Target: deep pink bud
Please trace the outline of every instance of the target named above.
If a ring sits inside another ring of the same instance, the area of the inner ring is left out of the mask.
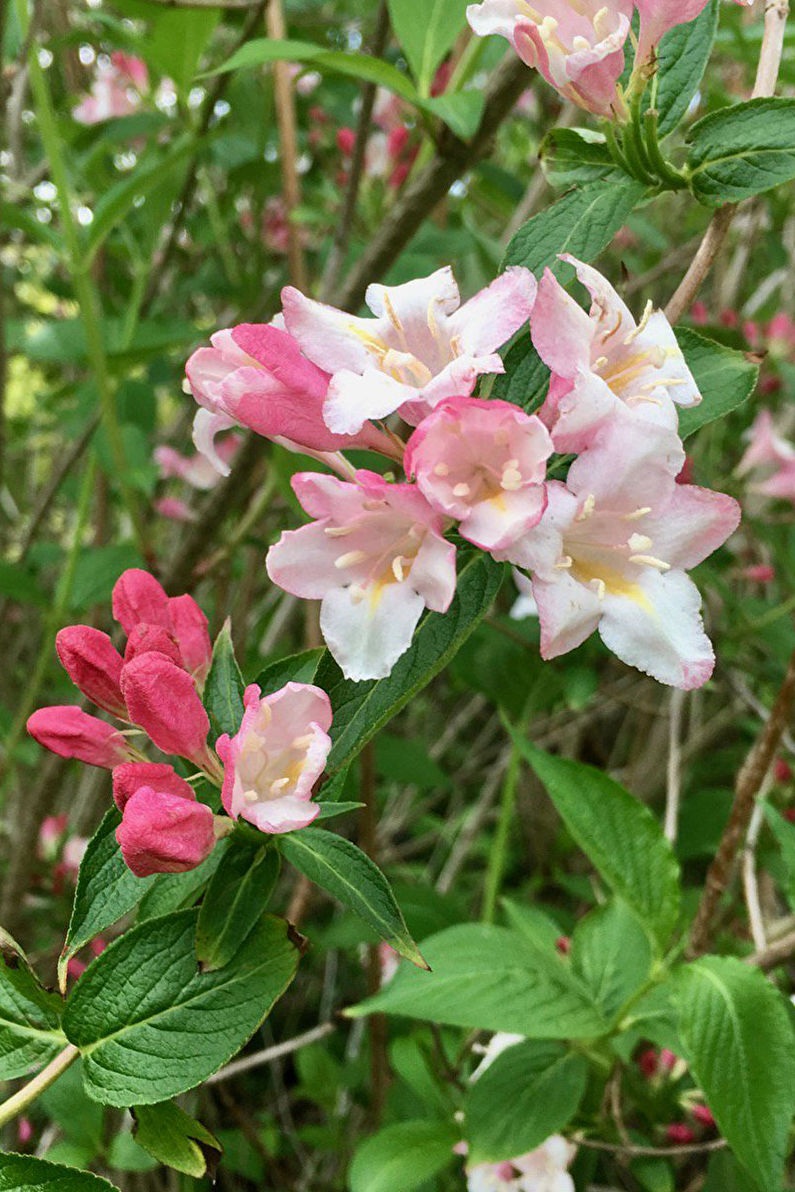
[[[409,139],[409,131],[406,125],[398,125],[389,132],[387,140],[387,149],[388,153],[392,159],[398,159],[403,151]]]
[[[677,1056],[670,1050],[664,1047],[660,1052],[660,1064],[668,1071],[672,1071],[677,1062]]]
[[[120,577],[114,587],[112,595],[112,606],[113,616],[120,623],[126,634],[130,634],[135,626],[144,622],[170,629],[170,620],[168,614],[169,599],[164,589],[152,575],[142,569],[128,569]]]
[[[144,785],[131,797],[124,808],[123,821],[115,833],[125,861],[135,876],[144,877],[154,873],[188,871],[200,864],[211,852],[215,842],[213,814],[209,807],[192,799],[186,799],[181,795],[159,793]]]
[[[562,934],[556,941],[556,950],[562,955],[568,955],[571,949],[571,938]]]
[[[336,137],[337,145],[340,151],[346,156],[351,156],[354,148],[356,136],[354,130],[348,127],[341,127],[338,131]]]
[[[208,717],[190,676],[167,656],[156,652],[139,655],[122,669],[121,684],[130,718],[147,733],[156,746],[164,752],[188,758],[200,767],[206,765],[210,759],[207,741],[210,726]]]
[[[707,1128],[714,1128],[716,1124],[714,1117],[707,1105],[695,1104],[692,1109],[693,1116],[696,1120]]]
[[[180,650],[174,637],[168,630],[160,625],[141,622],[132,628],[125,649],[124,662],[128,663],[139,655],[152,652],[157,652],[169,657],[177,666],[182,666],[182,658]]]
[[[33,713],[27,723],[27,730],[42,746],[63,757],[77,759],[87,764],[110,769],[129,760],[132,754],[122,733],[109,724],[84,712],[76,706],[69,705],[43,707]]]
[[[792,777],[792,770],[788,762],[782,758],[777,758],[774,764],[774,773],[775,781],[779,783],[787,783]]]
[[[18,1122],[17,1129],[17,1138],[20,1145],[27,1145],[33,1136],[33,1127],[30,1121],[27,1117],[21,1117]]]
[[[77,625],[61,629],[56,637],[56,649],[59,659],[75,685],[96,705],[111,713],[122,717],[126,717],[126,710],[119,682],[123,660],[106,633],[89,626]]]
[[[669,1142],[674,1145],[686,1145],[694,1141],[695,1135],[692,1129],[684,1123],[671,1123],[666,1130],[666,1136]]]
[[[137,762],[128,762],[113,769],[113,796],[119,810],[123,811],[126,804],[136,791],[144,786],[156,792],[177,795],[191,800],[195,797],[193,789],[184,779],[179,776],[171,765],[163,763]]]
[[[172,631],[178,645],[183,666],[199,683],[203,683],[209,670],[212,656],[212,647],[209,635],[207,617],[193,598],[188,594],[171,598],[168,606],[172,624]]]
[[[657,1072],[659,1062],[657,1052],[652,1048],[648,1048],[641,1052],[637,1057],[638,1066],[641,1072],[647,1079],[651,1079]]]

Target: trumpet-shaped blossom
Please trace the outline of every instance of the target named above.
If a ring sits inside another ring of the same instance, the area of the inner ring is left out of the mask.
[[[190,799],[181,792],[170,793],[143,785],[129,799],[124,806],[122,822],[116,830],[116,837],[126,864],[137,877],[145,877],[155,873],[180,873],[196,868],[211,852],[215,843],[214,818],[210,807],[196,801],[192,791]]]
[[[745,436],[748,445],[736,469],[737,475],[743,476],[756,469],[771,466],[778,467],[795,463],[795,446],[781,435],[776,428],[771,411],[762,408]]]
[[[397,410],[413,426],[444,399],[472,393],[479,374],[504,372],[497,350],[528,320],[537,291],[533,274],[523,267],[511,267],[461,307],[459,289],[449,266],[428,276],[393,287],[370,285],[364,298],[374,318],[360,318],[310,299],[291,286],[282,290],[283,316],[287,329],[297,340],[305,356],[332,374],[323,409],[326,425],[337,434],[357,433],[369,418],[381,419]]]
[[[444,540],[445,522],[413,485],[390,484],[370,471],[358,471],[354,484],[320,474],[305,473],[294,476],[292,483],[300,504],[315,521],[294,531],[286,531],[268,553],[266,564],[269,576],[279,586],[303,599],[321,599],[320,627],[329,649],[348,678],[356,680],[385,677],[408,647],[424,606],[442,613],[448,608],[455,591],[455,548]]]
[[[210,726],[207,714],[189,674],[166,655],[156,652],[149,652],[137,656],[123,667],[121,685],[131,720],[146,732],[155,745],[164,752],[187,758],[200,767],[214,770],[214,761],[207,744]]]
[[[700,403],[701,397],[665,314],[649,306],[638,324],[615,290],[597,270],[565,254],[562,258],[573,266],[592,299],[590,313],[583,310],[548,269],[540,284],[531,327],[534,346],[552,373],[549,392],[540,414],[551,431],[558,451],[581,451],[592,445],[594,433],[614,418],[655,423],[675,430],[678,422],[674,402],[687,407]]]
[[[473,31],[480,36],[495,34],[506,38],[526,65],[538,70],[548,82],[567,98],[582,108],[603,116],[623,114],[625,106],[616,85],[624,69],[624,45],[629,34],[633,7],[632,0],[576,0],[488,0],[467,7],[467,18]]]
[[[225,476],[230,467],[214,448],[215,435],[231,426],[241,425],[292,450],[323,456],[351,447],[367,447],[393,454],[391,440],[371,425],[359,424],[360,435],[333,434],[324,421],[322,411],[329,384],[329,374],[302,354],[298,344],[286,331],[271,325],[246,324],[216,332],[211,338],[211,347],[196,350],[186,364],[186,373],[194,398],[201,407],[194,422],[194,441],[199,451]]]
[[[695,486],[677,484],[669,470],[654,459],[660,446],[646,427],[627,428],[616,424],[598,445],[572,463],[566,484],[549,482],[547,511],[539,524],[525,536],[512,560],[532,572],[533,590],[541,623],[541,654],[547,660],[572,650],[597,629],[608,648],[625,662],[672,686],[691,690],[707,681],[714,667],[714,654],[700,619],[700,594],[686,573],[720,546],[739,524],[740,508],[731,497]]]
[[[709,0],[635,0],[640,19],[638,46],[636,54],[636,62],[644,62],[649,59],[661,39],[670,29],[694,20],[706,6]],[[754,0],[734,0],[734,2],[747,7]]]
[[[280,834],[304,827],[315,819],[321,807],[311,801],[313,787],[323,772],[331,743],[328,733],[332,719],[331,705],[326,693],[314,686],[290,682],[274,693],[263,698],[257,685],[248,686],[244,695],[245,710],[241,726],[233,738],[223,734],[216,743],[217,753],[225,764],[222,796],[224,808],[233,819],[243,818],[265,833]]]
[[[128,745],[125,736],[110,724],[86,713],[75,705],[61,705],[41,708],[32,714],[27,721],[27,730],[39,744],[62,757],[75,759],[90,765],[110,769],[132,759],[135,755]]]
[[[164,793],[181,796],[188,799],[194,798],[193,788],[179,776],[171,765],[162,763],[140,762],[127,762],[114,768],[112,776],[114,801],[121,812],[129,800],[140,788],[145,787],[157,793]]]
[[[176,478],[180,479],[195,489],[207,491],[216,486],[220,478],[219,471],[205,455],[197,454],[187,457],[169,446],[158,446],[152,454],[163,479]],[[232,434],[227,436],[216,445],[215,449],[218,456],[229,469],[243,441],[239,434]]]
[[[467,1192],[574,1192],[575,1184],[567,1169],[576,1155],[576,1148],[560,1135],[553,1135],[533,1151],[525,1155],[500,1163],[478,1164],[467,1169]]]
[[[173,657],[174,646],[168,643],[168,638],[173,639],[183,666],[199,683],[203,683],[210,666],[212,651],[206,616],[191,596],[169,597],[157,580],[149,573],[140,569],[127,569],[114,586],[112,597],[113,615],[134,644],[133,653],[141,653],[144,648],[153,649]],[[168,637],[155,633],[153,627],[164,630]],[[149,626],[147,631],[140,626]],[[147,640],[152,643],[145,647]]]
[[[455,398],[441,404],[415,430],[407,446],[403,462],[408,478],[415,478],[418,487],[433,508],[459,521],[461,536],[485,550],[506,549],[540,520],[546,504],[546,462],[554,449],[548,431],[537,417],[528,415],[512,404],[501,401],[484,401],[474,398]]]
[[[113,645],[108,635],[90,626],[77,625],[64,628],[56,635],[56,651],[63,666],[74,684],[97,706],[115,715],[126,718],[126,709],[120,686],[120,678],[124,660]]]

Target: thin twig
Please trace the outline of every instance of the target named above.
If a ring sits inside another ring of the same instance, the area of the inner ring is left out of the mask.
[[[759,836],[764,819],[764,812],[762,802],[772,784],[772,772],[768,771],[754,808],[748,832],[742,860],[742,874],[743,886],[753,941],[757,951],[763,951],[767,946],[767,937],[761,907],[756,869],[756,850]]]
[[[688,1155],[709,1153],[723,1149],[729,1144],[723,1139],[718,1139],[678,1146],[660,1147],[637,1145],[614,1144],[576,1135],[571,1139],[576,1145],[627,1157],[651,1157],[674,1158]]]
[[[669,740],[667,774],[667,783],[664,831],[666,837],[672,844],[676,841],[678,830],[679,811],[681,792],[681,736],[685,691],[674,689],[670,698]]]
[[[336,1031],[336,1024],[328,1022],[320,1025],[293,1038],[230,1063],[208,1078],[204,1083],[209,1085],[230,1079],[239,1074],[271,1063],[325,1038]]]
[[[795,954],[795,932],[792,932],[750,955],[745,958],[746,963],[754,965],[766,971],[776,967],[780,964],[791,959]]]
[[[289,62],[276,60],[272,66],[276,114],[279,133],[283,199],[287,224],[288,267],[291,283],[301,290],[306,290],[308,279],[302,241],[302,228],[294,221],[295,212],[301,201],[300,179],[297,166],[297,129],[292,79]],[[268,0],[266,12],[266,29],[268,37],[275,40],[286,39],[286,27],[282,0]]]
[[[78,1048],[68,1043],[65,1048],[48,1064],[19,1090],[0,1105],[0,1126],[4,1125],[20,1114],[42,1094],[79,1056]]]

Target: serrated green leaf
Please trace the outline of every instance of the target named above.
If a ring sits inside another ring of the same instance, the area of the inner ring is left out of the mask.
[[[213,1173],[223,1148],[212,1133],[173,1102],[167,1101],[150,1105],[134,1107],[132,1111],[135,1122],[134,1135],[136,1142],[161,1163],[196,1179],[202,1178],[209,1170]]]
[[[666,947],[677,921],[680,901],[679,867],[669,843],[652,813],[619,784],[598,770],[578,762],[548,755],[516,732],[512,734],[517,747],[541,780],[573,838],[611,888],[631,907],[654,937],[659,948]]]
[[[266,908],[279,875],[279,853],[262,845],[253,848],[248,840],[233,840],[211,880],[200,909],[196,937],[196,955],[205,970],[220,969],[231,960],[254,928]]]
[[[736,1155],[764,1190],[782,1187],[790,1128],[795,1107],[795,1041],[787,1006],[780,992],[766,980],[761,972],[735,958],[707,956],[685,967],[678,976],[678,1022],[686,1058],[722,1133]]]
[[[620,900],[605,906],[597,908],[579,921],[572,936],[571,959],[573,971],[577,973],[606,1018],[612,1021],[630,997],[640,989],[650,973],[653,957],[647,934],[633,913]]]
[[[227,838],[218,841],[209,856],[194,869],[184,873],[158,874],[146,891],[140,903],[137,918],[139,922],[193,906],[201,892],[213,875],[224,856],[231,841]]]
[[[495,376],[489,390],[488,398],[511,402],[531,414],[536,412],[543,402],[548,390],[550,378],[550,370],[543,362],[534,347],[530,335],[525,335],[509,349],[504,359],[505,372]]]
[[[712,0],[696,19],[676,26],[663,36],[657,49],[658,65],[658,78],[656,102],[659,135],[665,136],[674,130],[687,111],[698,89],[712,49],[718,22],[718,0]]]
[[[761,98],[724,108],[703,118],[690,131],[690,144],[687,164],[692,189],[701,202],[714,207],[754,196],[795,178],[795,99]]]
[[[0,1192],[109,1192],[115,1188],[110,1182],[95,1175],[31,1156],[6,1153],[0,1155]]]
[[[256,684],[260,687],[262,696],[269,695],[283,687],[287,682],[306,683],[310,684],[314,682],[319,663],[324,654],[323,648],[313,648],[286,657],[271,663],[263,669],[257,677]]]
[[[465,25],[466,0],[389,0],[389,11],[393,30],[405,54],[421,93],[427,96],[437,67],[453,45],[459,33]]]
[[[586,183],[611,177],[615,182],[625,178],[610,155],[604,136],[594,130],[583,128],[553,128],[545,136],[539,148],[539,156],[544,173],[551,186],[570,186],[575,183]]]
[[[645,186],[636,182],[596,181],[572,190],[544,210],[530,218],[516,233],[508,246],[502,265],[522,265],[539,276],[548,265],[556,272],[559,266],[558,257],[561,253],[569,253],[586,262],[595,258],[611,241],[645,193]]]
[[[402,965],[388,987],[345,1013],[356,1018],[377,1011],[470,1028],[515,1033],[531,1038],[596,1038],[607,1031],[607,1024],[560,956],[554,950],[547,956],[517,933],[500,927],[470,924],[449,927],[423,941],[423,952],[432,971],[425,973]]]
[[[367,1138],[356,1150],[349,1173],[350,1192],[411,1192],[457,1161],[453,1149],[459,1139],[453,1124],[445,1120],[434,1121],[425,1118],[396,1123]]]
[[[697,406],[679,409],[679,432],[684,440],[703,426],[723,416],[742,405],[754,393],[760,369],[742,353],[715,342],[689,328],[679,327],[676,331],[676,337],[702,396],[702,402]]]
[[[334,896],[342,905],[355,912],[398,952],[416,965],[425,968],[425,962],[411,937],[387,879],[371,859],[349,840],[324,830],[307,827],[297,832],[285,834],[280,841],[281,850],[290,863],[313,882]]]
[[[471,557],[459,571],[455,597],[447,614],[426,613],[415,633],[411,647],[398,661],[387,678],[362,682],[347,681],[332,658],[326,653],[318,666],[316,682],[330,697],[334,714],[331,730],[333,745],[327,763],[328,772],[334,773],[347,765],[373,736],[443,669],[488,611],[502,583],[504,568],[481,553]]]
[[[212,972],[199,972],[194,950],[198,911],[185,910],[140,924],[115,941],[92,963],[70,994],[64,1017],[64,1033],[82,1052],[86,1092],[97,1101],[121,1107],[155,1103],[198,1085],[231,1058],[254,1033],[294,977],[299,955],[285,922],[266,915],[228,965]]]
[[[236,660],[229,622],[227,620],[216,639],[213,648],[211,667],[207,677],[203,694],[203,702],[213,725],[219,735],[223,733],[234,736],[240,728],[244,711],[243,696],[245,685]]]
[[[502,1052],[474,1082],[466,1100],[466,1135],[471,1163],[498,1162],[528,1153],[567,1125],[576,1112],[585,1092],[588,1074],[588,1063],[585,1057],[554,1042],[530,1040],[512,1046]]]
[[[63,1004],[59,996],[45,991],[23,957],[3,947],[0,951],[0,1080],[6,1080],[25,1075],[34,1067],[40,1067],[47,1063],[65,1046],[66,1040],[60,1028],[60,1018]]]

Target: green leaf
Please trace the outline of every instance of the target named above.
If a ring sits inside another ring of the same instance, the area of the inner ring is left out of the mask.
[[[633,909],[661,947],[666,947],[677,921],[680,901],[679,867],[672,850],[653,814],[619,784],[595,768],[544,753],[518,733],[511,733],[517,747],[541,780],[573,838],[611,888]]]
[[[795,1106],[795,1042],[787,1005],[779,991],[759,971],[734,958],[709,956],[683,968],[678,978],[678,1020],[686,1058],[723,1135],[742,1164],[766,1191],[782,1187],[790,1127]]]
[[[236,660],[229,621],[227,620],[214,643],[211,666],[207,678],[203,695],[204,705],[218,734],[224,733],[234,736],[240,728],[244,712],[243,695],[245,685]]]
[[[328,772],[333,773],[347,765],[371,738],[444,668],[488,611],[496,596],[505,570],[483,554],[473,554],[459,571],[456,594],[447,614],[426,613],[415,633],[411,647],[398,661],[387,678],[362,682],[347,681],[332,658],[326,653],[318,666],[316,682],[330,697],[334,713],[331,735],[333,744],[327,763]]]
[[[585,1057],[552,1041],[526,1041],[504,1050],[474,1082],[466,1102],[466,1137],[469,1144],[471,1163],[498,1162],[528,1153],[568,1124],[576,1112],[585,1093],[589,1066]]]
[[[373,1135],[360,1144],[354,1156],[349,1173],[349,1185],[351,1192],[411,1192],[457,1161],[453,1149],[459,1138],[454,1126],[449,1121],[430,1121],[425,1118],[401,1122],[389,1126]]]
[[[200,909],[196,937],[196,952],[204,971],[222,968],[232,959],[256,925],[267,905],[278,879],[280,859],[277,851],[264,845],[252,848],[249,840],[233,840],[211,880]]]
[[[88,942],[133,909],[153,883],[153,877],[138,878],[126,867],[114,834],[121,821],[121,814],[113,807],[108,810],[89,843],[80,866],[70,921],[58,966],[60,988],[65,989],[66,970],[69,959]]]
[[[510,265],[523,265],[539,276],[548,265],[557,271],[559,253],[569,253],[586,262],[595,258],[611,241],[645,193],[644,185],[635,182],[596,181],[570,191],[544,210],[531,218],[518,230],[509,244],[503,262],[503,267]]]
[[[763,803],[763,810],[769,826],[780,848],[788,880],[787,895],[791,906],[795,906],[795,825],[787,821],[775,807],[768,803]]]
[[[639,990],[646,980],[651,969],[653,957],[647,934],[633,913],[619,900],[606,906],[597,908],[578,922],[572,937],[571,960],[573,971],[578,974],[606,1019],[613,1020],[631,996]]]
[[[280,846],[287,860],[303,874],[338,900],[342,905],[356,913],[399,953],[416,965],[425,967],[425,962],[411,937],[387,879],[371,859],[349,840],[330,832],[309,827],[294,833],[287,833],[281,838]]]
[[[89,1173],[30,1156],[10,1153],[0,1153],[0,1192],[107,1192],[114,1189],[114,1185],[104,1179]]]
[[[42,1067],[65,1046],[65,1039],[60,1027],[60,1019],[63,1003],[58,996],[44,990],[22,955],[3,946],[0,950],[0,1080],[6,1080],[25,1075],[34,1067]]]
[[[656,103],[658,114],[658,131],[661,136],[666,136],[675,129],[686,112],[698,89],[712,49],[718,22],[718,0],[711,1],[696,19],[674,27],[662,39],[658,47],[658,79]]]
[[[320,802],[320,810],[317,816],[317,821],[330,819],[349,812],[359,809],[365,805],[364,803],[351,801],[345,802],[339,802],[329,801],[327,802]]]
[[[194,869],[184,873],[162,874],[156,875],[152,883],[148,887],[140,903],[137,918],[138,922],[164,915],[193,905],[221,862],[230,843],[229,838],[219,840],[208,857]]]
[[[121,0],[120,7],[131,15],[148,20],[150,25],[145,44],[147,59],[158,67],[162,73],[173,80],[180,91],[185,91],[189,86],[196,72],[201,55],[221,16],[221,8],[164,10],[161,4],[144,0]]]
[[[485,105],[485,96],[482,90],[468,90],[444,94],[424,100],[419,106],[431,116],[437,116],[460,138],[466,140],[474,136],[478,129]]]
[[[738,1163],[730,1152],[725,1150],[718,1152],[711,1157],[708,1168],[707,1181],[704,1185],[703,1192],[759,1192],[758,1186]]]
[[[159,1162],[196,1179],[202,1178],[209,1171],[212,1177],[223,1147],[210,1131],[171,1101],[166,1101],[151,1105],[134,1107],[132,1111],[135,1122],[134,1136],[137,1143]]]
[[[287,682],[306,683],[310,684],[314,682],[319,663],[325,652],[322,648],[313,648],[291,655],[271,663],[257,676],[256,683],[260,688],[262,696],[269,695],[283,687]]]
[[[586,183],[612,176],[615,181],[623,177],[609,153],[604,136],[594,130],[583,128],[553,128],[545,136],[539,148],[539,157],[545,175],[551,186],[570,186],[575,183]]]
[[[521,1034],[529,1038],[595,1038],[606,1032],[606,1023],[564,961],[553,951],[547,956],[518,933],[504,928],[464,923],[444,930],[423,941],[423,952],[432,970],[426,973],[402,966],[386,988],[357,1006],[346,1010],[347,1016],[358,1017],[380,1011],[456,1026]]]
[[[89,968],[68,997],[63,1027],[70,1041],[82,1051],[86,1092],[96,1100],[119,1107],[155,1103],[198,1085],[231,1058],[255,1032],[294,977],[299,955],[286,922],[265,915],[228,966],[212,972],[199,972],[194,951],[198,911],[186,910],[138,925],[110,945]]]
[[[528,413],[535,413],[545,399],[549,385],[550,371],[536,351],[529,335],[525,335],[508,350],[504,360],[505,372],[495,376],[488,394],[489,398],[507,401],[518,406]]]
[[[428,94],[437,67],[453,45],[459,33],[465,24],[465,0],[389,0],[389,10],[392,27],[411,68],[420,92],[424,95]]]
[[[702,396],[700,405],[679,410],[679,432],[684,440],[703,426],[723,416],[742,405],[755,391],[759,369],[743,353],[719,344],[688,328],[680,327],[676,329],[676,337]]]
[[[716,207],[730,201],[736,202],[771,189],[795,177],[795,99],[761,98],[724,108],[703,118],[690,130],[688,164],[692,191],[701,202]]]

